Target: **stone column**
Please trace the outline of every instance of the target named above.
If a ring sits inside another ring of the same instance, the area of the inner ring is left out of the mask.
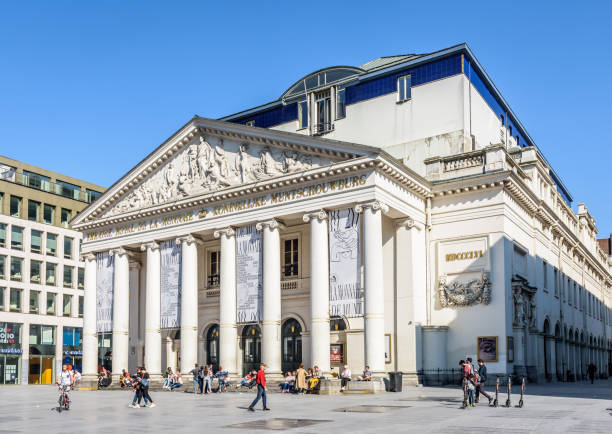
[[[180,354],[180,371],[183,375],[187,375],[193,368],[197,360],[198,328],[198,298],[197,275],[197,240],[191,235],[180,237],[175,241],[182,246],[182,253],[181,286],[181,323]]]
[[[92,388],[97,387],[98,345],[97,333],[96,326],[96,310],[97,302],[96,298],[97,284],[97,267],[95,254],[89,253],[84,256],[85,263],[83,317],[83,346],[82,373],[81,388]]]
[[[281,302],[280,269],[280,228],[282,224],[276,220],[270,220],[265,222],[259,222],[256,226],[257,230],[263,230],[263,317],[262,340],[262,362],[267,364],[270,377],[276,376],[280,378],[281,372]]]
[[[109,254],[114,257],[114,277],[113,300],[112,348],[112,370],[115,381],[118,381],[123,369],[128,370],[129,344],[129,264],[128,252],[122,247],[110,250]]]
[[[556,375],[557,363],[556,359],[555,336],[544,336],[544,345],[546,345],[546,353],[549,357],[544,361],[547,365],[546,370],[551,378],[546,378],[546,381],[551,381],[556,382]]]
[[[381,375],[385,373],[384,315],[383,259],[382,238],[382,212],[388,211],[388,206],[378,201],[356,205],[355,209],[356,213],[363,213],[364,219],[364,241],[363,246],[365,293],[365,311],[364,315],[365,323],[365,364],[376,374]]]
[[[303,215],[303,222],[310,222],[310,305],[311,321],[310,344],[310,366],[318,366],[323,374],[331,372],[330,359],[330,330],[329,307],[329,256],[327,214],[324,210]]]
[[[18,379],[20,384],[29,384],[29,350],[30,346],[29,342],[30,330],[30,323],[24,321],[21,325],[21,347],[22,351],[21,358],[21,363],[20,370],[21,378]],[[9,306],[6,303],[5,306]]]
[[[144,365],[151,376],[161,376],[162,372],[161,355],[161,348],[160,305],[161,262],[160,245],[154,241],[141,245],[141,251],[146,251],[146,265],[145,320],[145,346]]]
[[[236,345],[237,335],[236,312],[237,308],[236,265],[236,241],[234,228],[229,227],[214,232],[214,236],[221,239],[221,251],[220,278],[219,319],[220,323],[219,328],[219,363],[228,374],[232,377],[237,376],[236,357]]]

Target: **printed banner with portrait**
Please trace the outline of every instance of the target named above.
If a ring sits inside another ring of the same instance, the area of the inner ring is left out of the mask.
[[[96,261],[97,270],[96,279],[97,310],[96,313],[96,329],[98,333],[112,332],[113,299],[114,259],[108,252],[97,254]]]
[[[236,236],[237,244],[237,253],[236,257],[237,273],[237,323],[250,323],[262,321],[263,294],[262,271],[262,233],[254,226],[238,227]]]
[[[160,244],[161,263],[160,278],[161,313],[160,324],[161,328],[180,328],[181,277],[181,247],[173,240],[171,241],[165,241]]]
[[[329,253],[330,293],[330,317],[337,317],[342,316],[351,317],[363,316],[363,294],[361,282],[361,234],[359,214],[352,208],[329,212]]]

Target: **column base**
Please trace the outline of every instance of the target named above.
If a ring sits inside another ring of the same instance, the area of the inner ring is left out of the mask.
[[[98,390],[98,379],[97,375],[83,375],[79,381],[76,388],[78,390]]]

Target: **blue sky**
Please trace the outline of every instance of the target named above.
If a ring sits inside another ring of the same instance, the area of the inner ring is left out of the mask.
[[[216,118],[276,99],[293,81],[316,69],[336,64],[357,65],[384,55],[429,52],[466,41],[572,193],[575,203],[584,201],[596,219],[602,237],[612,232],[612,205],[609,180],[612,167],[610,129],[612,86],[612,2],[520,2],[412,2],[408,1],[388,2],[289,2],[135,1],[73,2],[60,1],[0,2],[0,154],[100,184],[108,187],[194,115]]]

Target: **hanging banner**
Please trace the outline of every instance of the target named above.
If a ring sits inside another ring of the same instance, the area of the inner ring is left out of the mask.
[[[160,324],[161,328],[176,328],[180,327],[180,311],[181,289],[181,246],[172,241],[165,241],[160,243],[161,264],[160,281],[161,307],[160,308],[161,315]]]
[[[113,295],[114,263],[114,258],[106,252],[97,254],[96,263],[97,267],[96,282],[97,306],[96,317],[96,328],[98,333],[112,332]]]
[[[329,212],[329,246],[330,298],[330,317],[336,317],[343,316],[354,317],[363,315],[363,293],[361,283],[361,254],[360,250],[361,234],[359,214],[352,208]]]
[[[237,255],[236,259],[237,267],[237,323],[247,323],[258,322],[262,320],[263,289],[262,280],[262,233],[254,226],[241,227],[237,229]]]

